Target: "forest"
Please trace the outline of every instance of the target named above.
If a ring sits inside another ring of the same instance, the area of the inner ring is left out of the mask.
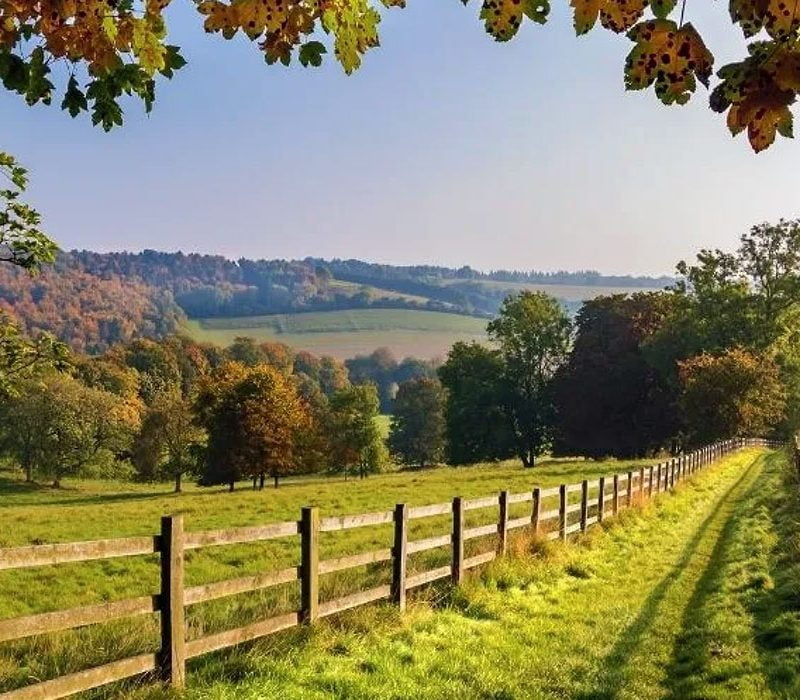
[[[78,352],[100,354],[115,344],[141,338],[162,339],[181,330],[181,323],[187,318],[241,317],[294,312],[371,308],[402,308],[453,312],[490,318],[510,290],[495,282],[659,287],[671,281],[667,278],[607,277],[595,272],[549,273],[497,271],[483,274],[466,267],[457,269],[429,266],[404,267],[366,263],[355,260],[229,260],[220,256],[149,251],[138,253],[99,253],[76,251],[58,253],[54,263],[31,281],[26,271],[10,265],[0,266],[0,309],[14,315],[28,333],[50,332]]]

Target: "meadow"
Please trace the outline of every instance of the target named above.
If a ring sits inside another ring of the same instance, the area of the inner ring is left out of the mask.
[[[598,296],[657,291],[658,287],[633,287],[602,285],[593,286],[587,285],[553,284],[518,282],[481,279],[477,280],[469,280],[469,285],[476,284],[491,290],[506,290],[510,293],[526,290],[543,292],[549,295],[566,302],[581,302],[592,299]],[[448,279],[441,282],[445,286],[457,286],[465,284],[465,279]]]
[[[800,662],[800,622],[796,592],[800,579],[800,541],[795,526],[800,514],[796,478],[783,453],[751,448],[734,453],[646,506],[625,512],[567,546],[520,535],[511,542],[515,556],[489,564],[454,592],[435,585],[416,598],[404,616],[388,605],[375,605],[190,663],[188,698],[453,698],[728,698],[797,697]],[[5,545],[154,532],[159,514],[182,511],[191,530],[294,518],[300,505],[314,503],[327,515],[386,509],[396,502],[419,504],[490,493],[506,487],[516,492],[626,469],[628,462],[548,461],[531,473],[512,463],[377,475],[362,481],[307,479],[260,492],[190,489],[180,496],[166,493],[166,487],[76,481],[61,492],[23,485],[8,472],[2,480],[2,531]],[[154,563],[130,559],[38,569],[0,578],[0,609],[4,617],[155,590]],[[0,646],[0,688],[94,664],[153,646],[157,630],[151,620],[137,626],[122,622]],[[189,584],[282,566],[292,555],[260,544],[188,553]],[[277,599],[251,594],[190,609],[189,636],[229,627],[295,602],[286,590]],[[391,531],[369,528],[323,539],[324,556],[387,545]],[[96,693],[98,697],[170,698],[159,688],[128,686]],[[338,595],[353,579],[323,585],[323,596]],[[358,573],[374,582],[384,575],[377,564]],[[434,523],[412,537],[427,536]]]
[[[319,312],[190,320],[187,324],[187,331],[195,340],[229,346],[238,336],[248,336],[260,341],[277,341],[318,354],[330,355],[339,359],[346,359],[359,354],[369,354],[378,347],[389,347],[397,357],[413,356],[423,358],[444,357],[455,341],[486,341],[486,320],[465,315],[410,309],[356,309]]]

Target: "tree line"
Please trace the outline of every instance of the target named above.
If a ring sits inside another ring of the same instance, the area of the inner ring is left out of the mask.
[[[508,296],[487,329],[490,343],[456,343],[443,363],[395,358],[385,349],[344,362],[242,337],[225,349],[179,336],[121,342],[97,357],[74,353],[48,335],[29,340],[9,318],[0,323],[0,452],[24,470],[28,479],[51,479],[56,486],[66,475],[124,476],[145,480],[174,479],[177,490],[186,474],[209,486],[250,480],[256,489],[290,475],[320,473],[367,476],[394,462],[422,467],[445,461],[455,465],[517,457],[525,467],[533,467],[541,455],[632,458],[679,452],[715,440],[744,435],[791,436],[800,423],[800,221],[758,225],[742,236],[736,252],[702,250],[694,263],[679,263],[680,280],[666,291],[602,296],[585,303],[573,320],[558,301],[542,293],[526,291]],[[384,441],[377,419],[380,413],[392,413],[389,439]]]

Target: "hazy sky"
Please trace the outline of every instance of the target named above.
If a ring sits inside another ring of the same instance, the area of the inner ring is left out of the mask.
[[[127,126],[107,135],[84,118],[73,121],[56,107],[27,108],[17,96],[0,96],[0,116],[7,127],[3,145],[32,169],[31,199],[44,214],[48,230],[63,246],[107,250],[150,248],[220,253],[233,257],[353,257],[396,263],[469,264],[476,268],[597,269],[611,273],[671,273],[675,261],[702,246],[734,247],[738,234],[757,221],[800,215],[794,178],[800,145],[784,139],[758,157],[726,131],[722,117],[711,112],[702,86],[689,107],[663,108],[651,92],[625,93],[621,70],[631,42],[601,30],[580,39],[574,38],[566,0],[557,0],[551,20],[544,28],[527,21],[517,39],[504,45],[491,41],[477,18],[479,2],[465,7],[457,0],[409,0],[409,9],[384,12],[381,48],[369,52],[361,70],[347,78],[332,60],[320,70],[265,65],[257,48],[242,38],[230,42],[202,32],[202,20],[185,0],[176,0],[168,13],[173,43],[180,44],[189,63],[171,82],[161,81],[154,114],[145,118],[138,103],[126,106]],[[745,50],[722,4],[689,3],[686,16],[703,32],[720,66]]]

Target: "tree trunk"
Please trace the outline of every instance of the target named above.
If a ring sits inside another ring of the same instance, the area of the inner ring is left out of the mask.
[[[263,490],[265,483],[265,475],[266,474],[262,473],[259,476],[259,490]]]
[[[26,483],[30,483],[33,481],[32,474],[32,465],[33,464],[29,463],[25,465],[25,479]]]
[[[532,467],[533,465],[531,463],[527,453],[524,453],[520,455],[521,460],[523,464],[523,467],[527,469]]]
[[[235,485],[235,481],[233,480],[232,479],[229,483],[229,492],[233,492],[234,490]]]
[[[257,475],[254,475],[252,478],[252,489],[255,490],[257,489]]]
[[[279,476],[277,475],[273,475],[274,484],[274,488],[278,488],[279,484]]]
[[[56,489],[60,489],[61,486],[60,477],[55,477],[53,482],[52,487]]]
[[[181,484],[182,473],[180,472],[176,472],[175,477],[175,493],[180,493],[182,489],[182,482]]]

